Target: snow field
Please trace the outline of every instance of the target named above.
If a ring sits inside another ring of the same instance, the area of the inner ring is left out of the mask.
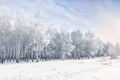
[[[24,63],[16,64],[6,64],[0,65],[0,80],[120,80],[120,60],[118,59],[112,60],[108,59],[104,59],[100,58],[102,59],[98,59],[82,60],[74,60],[56,61],[39,62],[37,63],[30,63],[22,64]]]

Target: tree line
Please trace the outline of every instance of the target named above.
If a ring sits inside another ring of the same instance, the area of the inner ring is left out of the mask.
[[[62,60],[69,59],[87,59],[97,57],[107,56],[111,56],[111,58],[116,58],[120,53],[120,44],[118,43],[117,42],[114,46],[112,43],[108,42],[104,42],[100,39],[94,35],[95,34],[89,31],[84,33],[83,33],[79,30],[75,30],[71,32],[67,32],[66,30],[62,29],[59,31],[53,28],[52,27],[51,29],[52,25],[48,24],[47,20],[42,16],[40,11],[37,11],[34,15],[30,16],[27,16],[22,12],[16,16],[15,17],[11,16],[11,15],[7,10],[3,10],[0,14],[0,61],[1,63],[10,62],[17,62],[15,63],[23,62],[36,61],[36,62],[45,60],[62,59]]]

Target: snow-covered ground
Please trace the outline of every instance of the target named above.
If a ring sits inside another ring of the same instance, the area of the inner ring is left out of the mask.
[[[98,59],[82,60],[75,60],[55,61],[51,61],[35,63],[28,63],[10,64],[6,64],[0,65],[0,80],[120,80],[120,59],[110,60],[111,59],[100,58],[102,59]]]

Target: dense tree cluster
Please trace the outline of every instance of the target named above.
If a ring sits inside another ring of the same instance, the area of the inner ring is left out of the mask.
[[[116,58],[116,56],[120,54],[120,44],[118,43],[115,44],[117,45],[114,45],[108,42],[106,43],[102,41],[93,34],[95,33],[89,32],[83,33],[79,30],[71,31],[73,32],[68,32],[63,29],[60,31],[50,28],[52,26],[47,23],[46,19],[42,16],[40,11],[36,12],[35,15],[29,16],[25,16],[24,13],[17,14],[19,15],[15,17],[13,17],[11,16],[8,11],[5,10],[0,13],[0,61],[1,63],[8,62],[16,62],[18,63],[22,61],[27,61],[25,62],[31,61],[35,61],[37,62],[41,60],[61,59],[76,59],[91,58],[105,56],[111,56],[111,58]]]

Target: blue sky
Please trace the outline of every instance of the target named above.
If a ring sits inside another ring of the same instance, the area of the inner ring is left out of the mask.
[[[53,26],[54,27],[58,29],[62,27],[63,27],[62,24],[66,24],[65,28],[71,31],[72,30],[76,29],[80,29],[84,32],[89,30],[95,32],[95,34],[101,38],[101,39],[106,40],[113,42],[120,42],[120,0],[0,0],[0,8],[7,7],[9,8],[13,15],[16,15],[20,9],[24,9],[25,13],[28,15],[34,14],[37,10],[41,10],[43,13],[43,14]]]

